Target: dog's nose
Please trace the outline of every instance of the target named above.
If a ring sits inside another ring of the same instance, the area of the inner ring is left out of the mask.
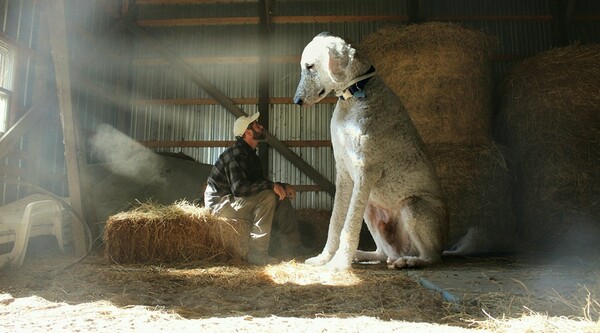
[[[299,97],[294,97],[294,103],[298,105],[302,106],[303,102],[301,98]]]

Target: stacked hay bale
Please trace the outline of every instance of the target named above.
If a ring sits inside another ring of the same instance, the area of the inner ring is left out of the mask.
[[[520,232],[528,239],[541,246],[562,244],[583,245],[587,243],[597,243],[597,239],[590,238],[590,231],[600,228],[600,45],[574,45],[548,51],[525,60],[514,66],[508,74],[502,88],[502,106],[499,117],[500,133],[513,154],[518,178],[516,208],[518,213]]]
[[[361,45],[363,50],[371,60],[379,74],[400,98],[408,111],[419,132],[426,143],[451,143],[468,145],[489,142],[491,137],[491,52],[494,44],[492,39],[481,32],[461,27],[456,24],[432,22],[398,27],[388,27],[380,29],[366,38]]]
[[[449,245],[456,243],[468,229],[476,228],[489,230],[488,234],[509,241],[514,227],[514,217],[510,203],[510,172],[503,154],[503,147],[493,142],[491,134],[492,112],[491,55],[495,44],[492,38],[480,32],[449,23],[431,22],[399,27],[386,27],[367,37],[361,44],[361,49],[371,59],[379,74],[401,99],[428,148],[439,175],[449,207],[450,223]],[[484,249],[478,245],[474,252],[487,252],[501,249]],[[482,239],[477,241],[483,245],[492,243]],[[497,240],[498,247],[504,242]]]
[[[150,203],[141,204],[137,207],[129,211],[116,214],[109,217],[104,230],[105,255],[111,260],[118,263],[159,263],[210,260],[235,260],[245,258],[248,250],[248,238],[250,234],[250,227],[247,221],[223,219],[212,215],[208,209],[182,201],[171,205],[162,205]]]
[[[460,254],[466,254],[496,252],[512,252],[513,243],[511,238],[515,227],[515,218],[511,200],[513,177],[505,157],[507,153],[505,146],[493,143],[488,145],[472,146],[449,144],[439,144],[429,145],[429,153],[435,164],[447,201],[450,225],[449,236],[450,244],[456,244],[460,238],[470,232],[478,233],[469,237],[480,237],[474,241],[478,244],[463,244],[471,246],[469,250]]]

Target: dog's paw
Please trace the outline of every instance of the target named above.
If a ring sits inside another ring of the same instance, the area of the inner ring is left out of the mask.
[[[351,259],[344,256],[336,255],[326,264],[326,268],[331,270],[338,271],[345,271],[350,269],[352,260]]]
[[[387,266],[391,269],[401,269],[419,267],[423,267],[428,266],[437,262],[437,260],[430,258],[419,257],[413,256],[405,256],[399,258]]]
[[[310,258],[305,261],[306,264],[314,266],[321,266],[327,264],[330,260],[332,256],[332,255],[326,253],[322,253],[317,256]]]

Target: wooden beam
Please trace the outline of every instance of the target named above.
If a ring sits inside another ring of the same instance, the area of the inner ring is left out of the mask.
[[[20,142],[22,136],[27,133],[30,128],[37,122],[48,109],[55,108],[57,104],[57,98],[52,94],[46,94],[38,99],[31,108],[27,110],[23,116],[5,133],[0,138],[0,160],[10,154],[16,144]]]
[[[197,148],[206,148],[225,147],[229,147],[233,145],[235,141],[166,141],[160,140],[162,141],[137,141],[142,145],[149,148],[170,148],[174,147],[183,148],[188,148],[192,147]]]
[[[233,145],[235,141],[139,141],[144,146],[150,148],[170,148],[175,147],[182,148],[199,147],[203,148],[212,147],[229,147]],[[282,143],[289,147],[332,147],[331,140],[287,140],[289,141],[281,140]]]
[[[185,99],[181,98],[179,99],[139,99],[131,100],[132,105],[144,106],[161,105],[219,105],[219,102],[215,99],[207,98]],[[237,105],[254,105],[258,104],[258,98],[231,98],[232,102]],[[268,99],[270,104],[294,104],[292,98],[293,97],[272,97]],[[316,104],[335,104],[339,98],[336,97],[325,97]]]
[[[141,27],[153,27],[196,26],[225,25],[255,25],[259,23],[259,17],[230,17],[226,18],[214,17],[209,18],[196,18],[174,19],[141,19],[135,20],[135,23]]]
[[[270,85],[269,46],[271,18],[269,14],[269,0],[259,0],[258,7],[259,15],[258,38],[258,50],[259,54],[258,69],[258,109],[260,116],[258,120],[266,129],[270,129],[269,117],[270,119],[270,106],[269,95]],[[260,143],[258,153],[266,177],[269,173],[269,149],[265,143]]]
[[[327,16],[271,16],[271,22],[275,24],[321,23],[346,23],[367,22],[408,21],[408,15],[329,15]],[[143,19],[135,20],[135,23],[142,27],[157,27],[190,26],[227,25],[257,25],[260,21],[260,17],[219,17],[197,18],[171,19]]]
[[[15,48],[21,55],[21,56],[25,56],[34,58],[39,59],[40,55],[33,49],[32,49],[24,44],[13,39],[7,35],[3,32],[0,31],[0,38],[4,41],[11,45],[10,46]]]
[[[83,208],[82,193],[82,186],[80,176],[80,150],[75,124],[75,117],[72,106],[68,51],[65,22],[65,13],[64,0],[57,0],[46,6],[46,13],[49,18],[49,36],[55,70],[59,109],[61,116],[65,149],[65,164],[66,164],[70,203],[74,211],[86,221],[94,240],[98,234],[97,228],[90,227]],[[73,233],[75,252],[78,257],[87,253],[86,234],[84,227],[78,223],[73,223]]]
[[[318,192],[323,190],[320,186],[316,185],[293,185],[293,186],[297,192]]]
[[[408,15],[334,15],[329,16],[272,16],[272,22],[276,24],[313,23],[346,23],[369,22],[405,21],[409,20]]]
[[[257,0],[137,0],[135,5],[187,5],[204,4],[223,3],[227,4],[228,3],[250,3],[259,1]]]
[[[239,56],[237,57],[188,57],[182,58],[186,63],[193,64],[233,64],[237,63],[242,64],[254,64],[258,63],[258,56]],[[168,64],[167,60],[159,58],[138,58],[132,60],[132,65],[137,66],[163,66]]]
[[[426,17],[426,20],[431,21],[524,21],[545,22],[549,22],[553,19],[552,15],[439,15],[433,16]]]
[[[9,178],[14,179],[18,179],[21,177],[25,177],[28,175],[28,171],[22,168],[23,167],[8,165],[3,164],[1,165],[0,166],[0,174],[5,175],[3,176]],[[0,181],[2,180],[0,177]]]
[[[158,41],[142,28],[127,18],[126,23],[127,29],[133,33],[138,38],[148,44],[158,52],[174,66],[178,70],[196,83],[209,95],[215,99],[230,112],[237,117],[244,116],[247,114],[238,107],[226,96],[213,86],[191,66],[173,53],[163,44]],[[325,189],[329,194],[333,196],[335,192],[335,186],[327,179],[270,133],[266,131],[266,140],[269,145],[275,149],[302,171],[310,178]]]
[[[224,56],[220,57],[186,57],[181,59],[190,64],[256,64],[260,61],[258,56],[234,56],[230,57]],[[132,60],[132,65],[137,66],[155,66],[159,65],[161,66],[169,64],[167,60],[159,58],[138,58]],[[269,60],[271,64],[280,63],[300,63],[300,55],[294,56],[271,56]]]

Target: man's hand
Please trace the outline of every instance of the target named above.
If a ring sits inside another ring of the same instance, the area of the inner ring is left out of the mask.
[[[273,189],[275,193],[279,196],[279,200],[281,200],[285,199],[286,195],[286,190],[281,184],[275,183],[274,182],[274,187]]]

